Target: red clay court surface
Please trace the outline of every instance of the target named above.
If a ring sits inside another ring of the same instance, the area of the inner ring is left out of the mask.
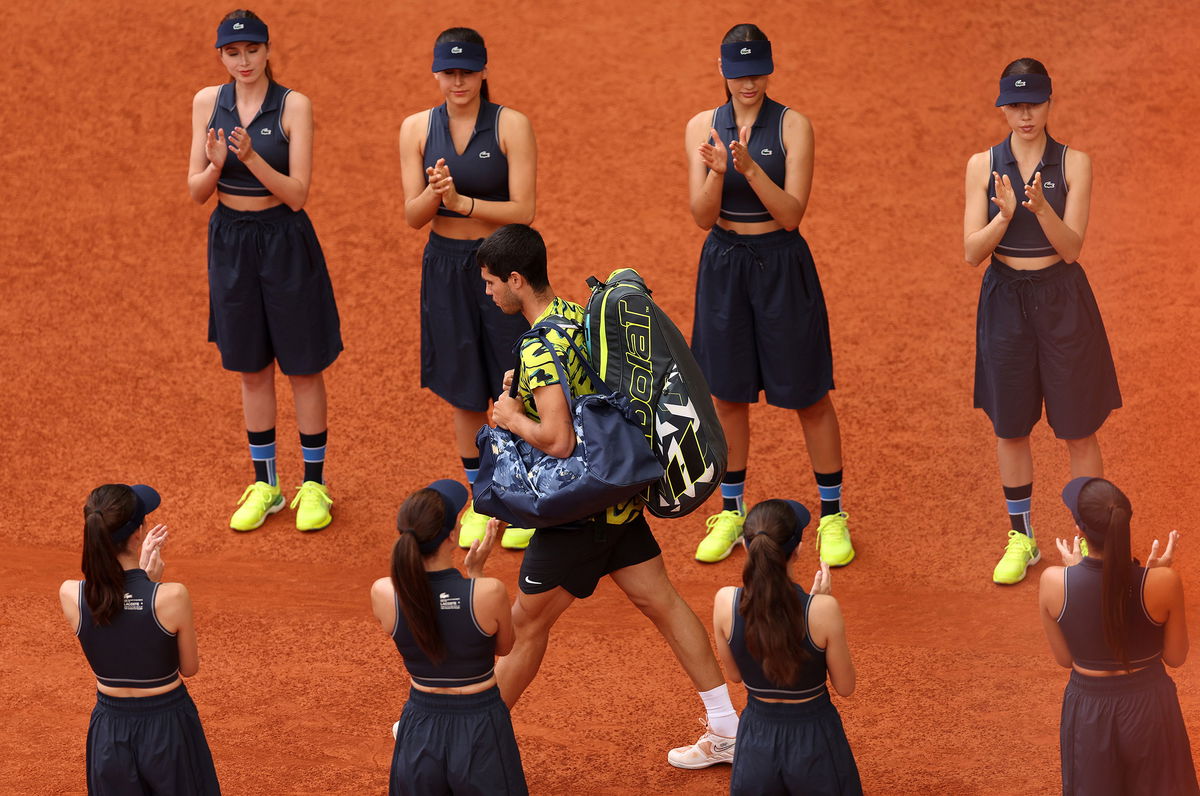
[[[407,492],[437,477],[460,477],[446,406],[418,386],[418,260],[426,235],[404,226],[395,134],[404,115],[441,102],[428,68],[433,37],[446,26],[473,25],[488,39],[493,97],[531,116],[540,148],[537,225],[550,243],[553,285],[579,301],[588,275],[636,265],[681,327],[690,330],[695,267],[703,235],[688,214],[682,133],[687,118],[722,101],[716,46],[730,24],[754,20],[773,38],[778,61],[770,95],[810,116],[817,135],[815,186],[802,230],[813,247],[830,307],[856,562],[833,575],[858,669],[858,692],[837,701],[868,793],[1054,793],[1059,787],[1058,716],[1067,673],[1053,663],[1036,616],[1037,567],[1019,587],[999,588],[988,580],[1007,531],[988,422],[971,404],[975,309],[980,273],[960,261],[964,163],[1006,133],[993,99],[1002,66],[1020,55],[1043,58],[1055,79],[1054,136],[1092,155],[1096,180],[1084,262],[1108,326],[1125,402],[1101,432],[1108,472],[1135,504],[1135,552],[1178,526],[1193,629],[1200,604],[1200,530],[1195,529],[1200,371],[1198,280],[1192,238],[1200,197],[1194,127],[1200,106],[1193,68],[1200,25],[1191,9],[1164,3],[1018,3],[996,6],[791,2],[765,14],[746,4],[581,3],[457,6],[369,1],[355,4],[254,3],[272,28],[277,79],[311,96],[316,112],[315,178],[308,208],[326,252],[341,310],[346,351],[331,371],[330,477],[336,520],[323,534],[300,536],[284,512],[253,534],[235,536],[224,524],[249,476],[237,378],[223,371],[206,335],[205,228],[212,205],[195,206],[185,192],[190,100],[196,89],[225,79],[210,44],[223,7],[199,3],[35,3],[11,14],[3,86],[0,349],[4,509],[0,516],[0,792],[78,792],[84,785],[84,740],[95,684],[56,604],[56,584],[77,575],[81,504],[102,481],[150,481],[164,494],[159,517],[171,527],[167,574],[193,591],[203,668],[190,682],[226,793],[373,793],[385,788],[395,721],[408,689],[398,654],[369,612],[368,583],[386,573],[396,507]],[[702,708],[689,682],[648,623],[607,583],[560,621],[541,673],[513,715],[530,789],[537,793],[723,793],[730,770],[678,771],[665,764],[666,750],[695,739]],[[788,495],[812,504],[817,494],[794,414],[766,407],[754,411],[749,500]],[[704,524],[700,514],[654,525],[674,581],[708,626],[714,590],[739,579],[742,552],[714,567],[690,560]],[[1068,476],[1066,454],[1044,425],[1035,432],[1035,523],[1045,551],[1071,528],[1056,493]],[[288,392],[280,380],[280,473],[290,495],[301,462]],[[1174,673],[1195,749],[1200,749],[1200,666],[1194,661]],[[514,588],[520,555],[497,550],[488,569]],[[799,577],[810,579],[816,557],[806,541]]]

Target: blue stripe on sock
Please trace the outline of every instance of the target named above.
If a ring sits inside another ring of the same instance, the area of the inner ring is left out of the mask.
[[[249,447],[250,451],[251,459],[255,461],[272,460],[276,458],[276,443],[270,443],[262,445],[255,445],[251,444]]]
[[[464,468],[464,472],[469,485],[473,485],[477,477],[479,471],[478,468],[474,469],[468,469]]]
[[[306,462],[322,462],[325,460],[326,446],[312,447],[306,447],[302,446],[303,460]]]
[[[818,485],[819,494],[821,501],[840,501],[842,494],[842,483],[832,486],[824,486]]]
[[[274,457],[266,461],[268,477],[267,483],[268,483],[272,486],[277,486],[276,463]]]
[[[1030,513],[1031,509],[1031,498],[1016,500],[1006,500],[1007,510],[1010,515],[1026,515]]]
[[[720,486],[722,497],[728,499],[740,498],[744,496],[745,486],[745,482],[731,484],[723,482]]]

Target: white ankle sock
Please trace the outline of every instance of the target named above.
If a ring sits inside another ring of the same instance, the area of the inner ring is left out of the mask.
[[[724,737],[736,737],[738,725],[738,716],[732,705],[726,684],[722,683],[719,687],[698,694],[706,707],[708,725],[711,732]]]

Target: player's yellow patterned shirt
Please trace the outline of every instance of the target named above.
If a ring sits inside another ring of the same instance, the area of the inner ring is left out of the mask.
[[[535,321],[535,325],[553,317],[562,327],[548,330],[546,339],[553,347],[567,374],[568,385],[573,396],[577,397],[595,393],[596,389],[585,371],[578,355],[567,341],[568,334],[582,352],[587,350],[583,325],[585,317],[584,309],[580,305],[556,296]],[[528,416],[535,420],[539,419],[533,392],[536,388],[553,385],[558,389],[561,379],[550,354],[542,340],[537,338],[528,338],[522,341],[520,353],[520,371],[518,390]],[[639,496],[623,503],[610,507],[607,511],[607,521],[611,524],[622,524],[632,521],[640,515],[642,502]]]

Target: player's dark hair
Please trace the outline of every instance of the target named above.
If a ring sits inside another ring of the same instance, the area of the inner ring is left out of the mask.
[[[136,498],[131,488],[121,484],[107,484],[96,488],[90,494],[83,510],[85,522],[81,568],[84,576],[83,595],[96,625],[107,625],[116,614],[122,610],[125,580],[124,569],[117,556],[127,547],[128,540],[119,548],[112,538],[112,531],[119,528],[129,521],[136,509]]]
[[[1133,580],[1133,569],[1138,563],[1132,559],[1130,536],[1131,505],[1128,499],[1117,487],[1107,480],[1096,478],[1085,484],[1079,494],[1077,505],[1080,517],[1085,525],[1083,531],[1091,548],[1103,552],[1101,607],[1106,643],[1126,668],[1129,668],[1126,608],[1128,604]],[[1087,533],[1091,528],[1095,529],[1094,535]]]
[[[547,268],[547,253],[543,238],[534,228],[523,224],[509,224],[499,228],[484,240],[477,251],[477,261],[493,275],[506,280],[512,272],[519,273],[537,293],[549,288]]]
[[[472,43],[487,47],[483,38],[476,30],[465,27],[454,27],[442,31],[435,40],[435,44],[458,42]],[[483,102],[490,102],[487,78],[484,78],[481,85],[480,96]]]
[[[1019,58],[1006,66],[1002,73],[1001,78],[1006,77],[1025,74],[1033,74],[1049,76],[1046,68],[1039,60],[1032,58]]]
[[[398,538],[393,549],[391,567],[391,579],[409,629],[418,646],[436,665],[446,657],[446,647],[436,621],[436,607],[424,565],[424,557],[419,550],[419,544],[433,539],[443,529],[445,506],[443,498],[434,489],[424,488],[414,492],[405,499],[398,512],[397,521]]]
[[[788,558],[783,549],[796,522],[795,511],[783,500],[766,500],[755,505],[746,516],[744,530],[748,552],[743,572],[743,588],[738,610],[742,618],[747,649],[753,658],[760,662],[764,673],[772,682],[784,685],[794,685],[801,674],[801,664],[810,657],[804,642],[807,631],[803,604],[788,575]]]
[[[259,16],[252,11],[244,9],[235,9],[224,16],[221,21],[222,22],[234,19],[251,19],[263,21]],[[269,58],[265,68],[265,74],[269,81],[274,80]],[[270,42],[267,42],[268,47]]]
[[[754,24],[746,23],[740,23],[729,29],[722,39],[721,44],[728,44],[737,42],[752,41],[767,41],[769,40],[766,34]],[[731,94],[726,83],[724,85],[727,102],[731,100]]]

